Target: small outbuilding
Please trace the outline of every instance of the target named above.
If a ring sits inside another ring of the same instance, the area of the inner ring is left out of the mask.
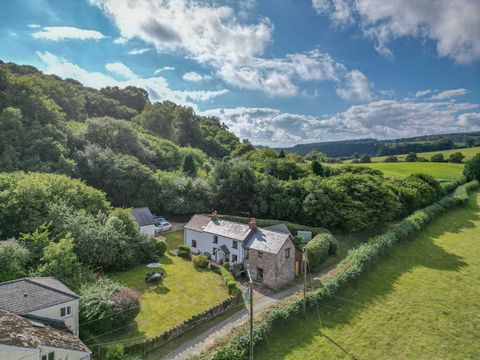
[[[155,221],[155,217],[151,212],[148,207],[143,207],[141,208],[133,208],[131,212],[132,216],[134,217],[142,232],[147,235],[154,236],[156,235]]]

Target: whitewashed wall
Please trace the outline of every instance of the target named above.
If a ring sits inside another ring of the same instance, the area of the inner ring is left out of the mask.
[[[141,226],[140,229],[144,234],[151,236],[155,236],[155,231],[156,229],[154,225],[148,225],[146,226]]]
[[[51,319],[63,320],[68,328],[77,336],[79,335],[79,300],[77,299],[57,305],[37,310],[29,313],[30,314]],[[72,307],[72,314],[61,318],[60,308],[70,306]]]

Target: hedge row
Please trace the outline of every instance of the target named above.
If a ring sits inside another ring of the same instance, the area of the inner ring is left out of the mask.
[[[440,214],[450,208],[466,203],[468,199],[468,193],[479,187],[479,181],[472,181],[457,188],[452,195],[445,197],[433,204],[421,210],[415,212],[406,218],[396,227],[384,234],[376,237],[349,252],[345,259],[341,261],[333,274],[324,283],[322,287],[307,293],[307,304],[312,307],[318,301],[327,299],[339,289],[351,281],[356,279],[381,257],[392,248],[394,244],[419,231]],[[264,341],[275,325],[301,312],[303,308],[303,298],[301,294],[297,293],[286,299],[276,303],[258,317],[255,322],[254,333],[254,344]],[[246,323],[223,338],[218,340],[215,347],[193,357],[194,359],[227,360],[246,359],[248,355],[248,347],[249,337]]]
[[[318,227],[308,226],[296,223],[285,221],[269,219],[258,219],[257,217],[256,222],[259,227],[267,227],[280,224],[285,224],[294,236],[298,231],[311,231],[313,237],[321,233],[330,233],[330,231],[322,227]],[[226,220],[243,223],[248,223],[250,218],[230,215],[220,215],[220,218]]]
[[[461,176],[460,178],[454,181],[450,182],[449,181],[446,185],[442,186],[444,190],[447,194],[452,192],[453,191],[459,186],[464,184],[468,181],[467,180],[464,176]]]

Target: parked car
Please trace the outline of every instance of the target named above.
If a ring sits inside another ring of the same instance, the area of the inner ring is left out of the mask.
[[[172,224],[164,219],[155,224],[156,231],[161,232],[163,232],[168,231],[172,229]]]

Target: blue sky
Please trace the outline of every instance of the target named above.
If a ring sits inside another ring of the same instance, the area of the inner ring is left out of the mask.
[[[308,142],[371,137],[392,138],[436,133],[480,130],[480,2],[476,0],[438,0],[434,1],[386,0],[135,0],[2,0],[0,15],[0,60],[33,65],[45,72],[76,79],[91,87],[138,85],[148,89],[152,101],[170,100],[193,107],[199,114],[219,116],[240,138],[248,138],[255,144],[285,146]]]

